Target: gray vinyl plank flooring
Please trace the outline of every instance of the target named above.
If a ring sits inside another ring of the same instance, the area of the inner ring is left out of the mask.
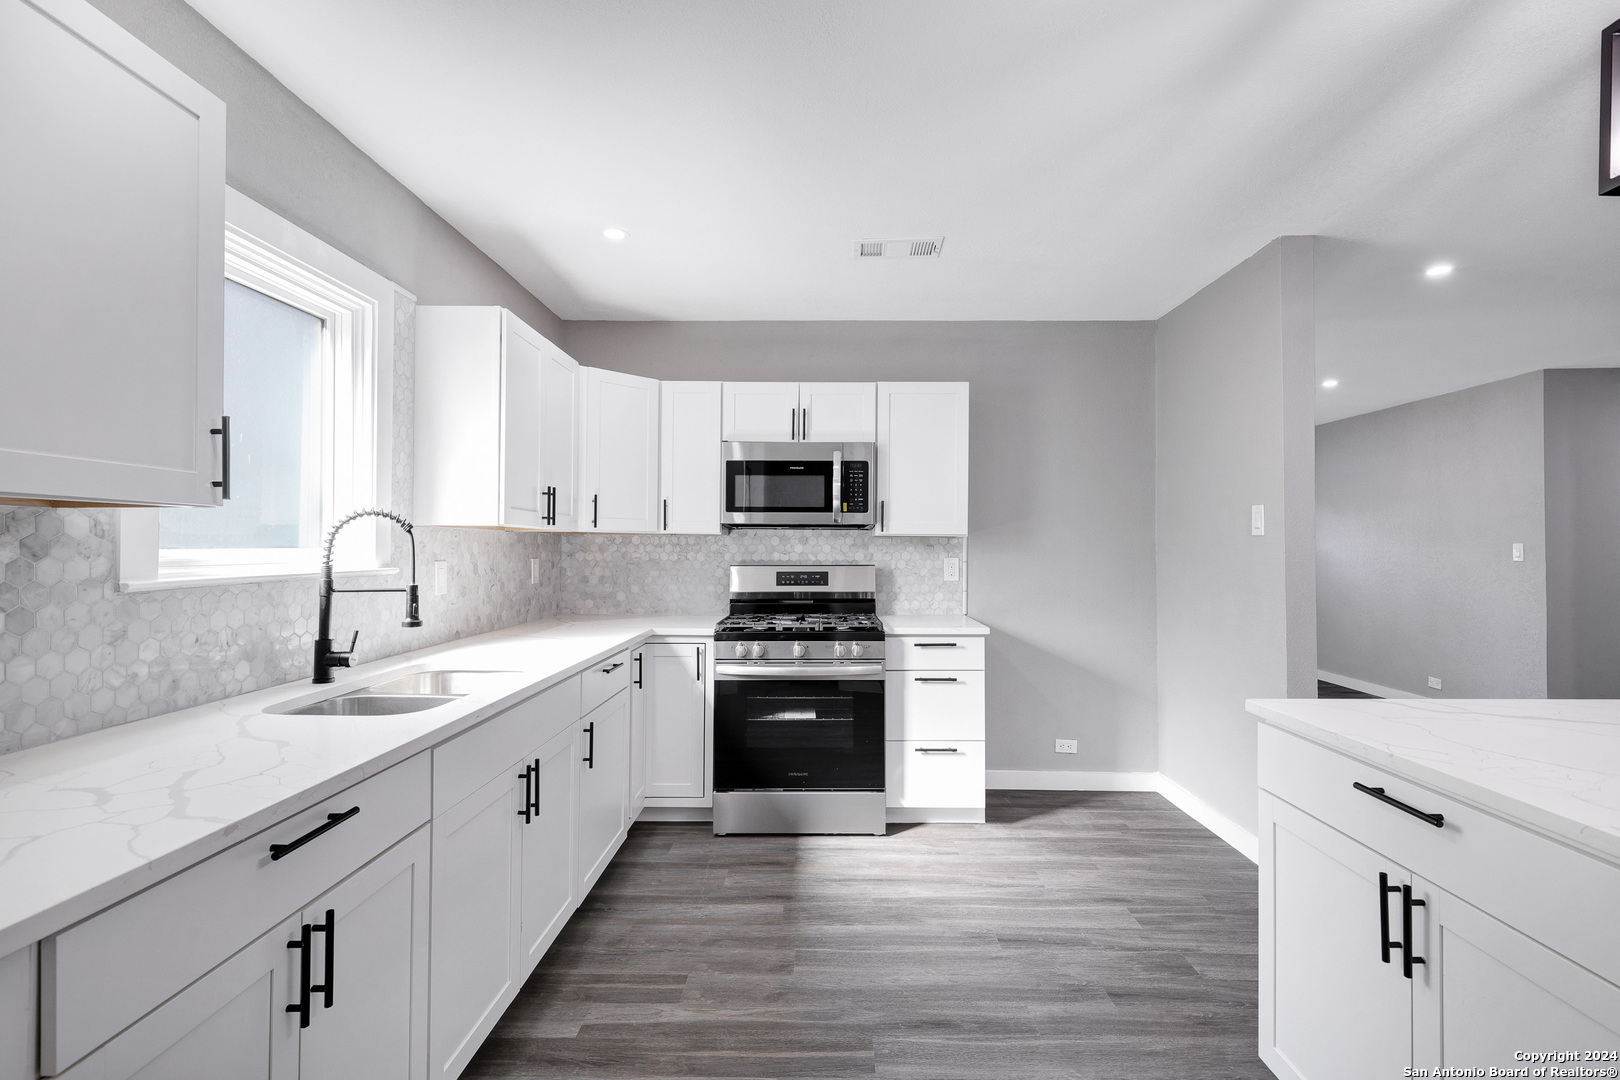
[[[1257,1056],[1257,880],[1254,866],[1154,793],[990,792],[987,824],[892,826],[888,837],[712,837],[708,825],[640,824],[463,1074],[470,1080],[533,1078],[882,1078],[928,1080],[1270,1078]]]

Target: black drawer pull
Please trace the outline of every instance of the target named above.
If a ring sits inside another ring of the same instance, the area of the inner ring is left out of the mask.
[[[624,662],[615,662],[609,666],[600,669],[601,674],[609,674],[615,670],[624,666]]]
[[[1444,826],[1444,815],[1437,813],[1427,813],[1388,795],[1383,787],[1371,787],[1358,782],[1353,782],[1354,788],[1406,813],[1439,828]]]
[[[914,681],[922,683],[956,683],[960,680],[955,677],[915,677]]]
[[[952,747],[937,748],[923,747],[916,747],[915,751],[921,753],[956,753],[960,752],[958,748]]]
[[[952,648],[959,647],[958,643],[954,642],[915,642],[913,647],[922,648]]]
[[[278,860],[359,813],[360,808],[356,806],[342,813],[328,813],[326,822],[287,844],[270,844],[270,856],[272,860]]]

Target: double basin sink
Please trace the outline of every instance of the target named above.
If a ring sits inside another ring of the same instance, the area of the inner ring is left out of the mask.
[[[397,677],[365,688],[294,707],[269,710],[282,715],[383,716],[420,712],[446,704],[488,686],[490,679],[511,673],[505,671],[428,670]]]

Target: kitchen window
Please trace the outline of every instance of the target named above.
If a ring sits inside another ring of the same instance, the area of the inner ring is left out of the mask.
[[[228,191],[224,291],[224,409],[231,418],[232,498],[219,507],[122,511],[119,537],[121,589],[133,590],[295,577],[317,573],[325,530],[349,511],[390,502],[393,284],[237,193]],[[373,523],[360,522],[343,531],[335,558],[346,571],[384,570],[390,561],[390,534]]]

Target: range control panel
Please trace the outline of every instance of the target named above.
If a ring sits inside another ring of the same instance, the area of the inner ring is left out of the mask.
[[[868,514],[868,461],[845,461],[842,467],[842,513]]]
[[[829,575],[827,571],[778,571],[775,576],[776,585],[780,587],[825,586],[829,585]]]

